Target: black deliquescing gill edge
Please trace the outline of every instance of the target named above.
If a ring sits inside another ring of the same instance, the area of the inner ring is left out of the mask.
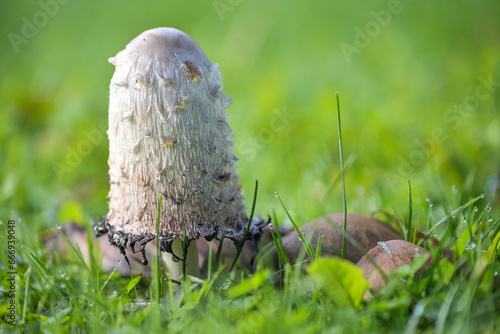
[[[110,244],[118,248],[129,264],[126,251],[128,247],[134,254],[140,251],[142,255],[142,263],[147,266],[148,262],[145,248],[148,243],[156,238],[155,234],[148,233],[144,234],[138,234],[128,233],[121,231],[116,231],[114,227],[110,225],[104,216],[94,228],[94,233],[97,238],[107,233]],[[246,240],[232,236],[225,236],[225,238],[231,239],[237,247],[238,247],[247,240],[259,241],[262,235],[263,228],[271,222],[271,217],[266,222],[261,216],[254,218],[250,227]],[[175,254],[172,249],[172,243],[179,236],[175,235],[159,235],[160,251],[170,253],[173,261],[177,262],[183,259]],[[213,233],[206,235],[199,235],[195,238],[190,238],[186,239],[188,248],[192,241],[203,237],[208,241],[220,238],[216,237],[221,233],[215,227]],[[140,246],[138,251],[135,250],[135,246],[138,241]]]

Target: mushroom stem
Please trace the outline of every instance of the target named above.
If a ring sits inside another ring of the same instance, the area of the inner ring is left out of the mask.
[[[194,276],[199,277],[200,273],[198,262],[198,250],[196,241],[194,241],[189,244],[187,251],[186,259],[182,260],[178,260],[177,262],[173,260],[173,255],[167,252],[162,253],[162,259],[165,267],[168,272],[171,279],[178,280],[183,276],[183,263],[185,260],[186,271],[186,275]],[[183,248],[181,240],[178,238],[173,241],[172,246],[172,253],[180,257],[184,256],[183,255]]]

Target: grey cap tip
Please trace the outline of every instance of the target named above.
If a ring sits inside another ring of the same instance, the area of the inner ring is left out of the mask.
[[[187,34],[179,30],[174,28],[161,27],[148,30],[142,33],[132,40],[126,47],[126,52],[133,53],[137,53],[143,56],[155,56],[160,58],[167,57],[174,53],[189,53],[195,56],[207,58],[205,54],[198,44]]]

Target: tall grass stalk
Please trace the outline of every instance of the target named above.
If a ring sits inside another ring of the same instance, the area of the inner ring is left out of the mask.
[[[254,194],[252,205],[251,212],[249,219],[242,242],[238,243],[237,252],[229,271],[230,272],[232,271],[239,258],[245,242],[248,236],[248,234],[253,218],[255,210],[256,203],[258,190],[258,180],[256,180]]]
[[[343,152],[342,138],[341,127],[341,121],[340,104],[339,93],[337,92],[335,93],[337,104],[337,120],[338,126],[339,148],[339,158],[341,175],[342,195],[343,212],[344,220],[342,242],[342,250],[341,259],[344,261],[345,257],[347,222],[347,206],[346,202],[345,179],[344,171]]]
[[[410,242],[412,240],[410,240],[412,221],[412,214],[413,208],[412,191],[411,184],[410,180],[408,180],[408,184],[409,200],[409,205],[408,224],[407,231],[406,240]]]
[[[160,195],[158,206],[157,218],[156,227],[156,251],[155,274],[155,289],[154,300],[158,305],[162,297],[161,294],[162,293],[161,270],[161,266],[160,237],[160,225],[161,209],[162,205],[163,197],[164,196]]]

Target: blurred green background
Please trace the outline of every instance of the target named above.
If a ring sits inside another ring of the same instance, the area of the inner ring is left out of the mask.
[[[500,2],[496,1],[334,1],[274,1],[254,0],[172,1],[22,0],[0,2],[0,198],[2,219],[22,218],[26,222],[36,222],[46,227],[71,220],[81,223],[88,218],[96,220],[107,213],[108,170],[107,166],[108,144],[106,135],[109,81],[115,68],[106,61],[137,35],[150,28],[168,26],[183,30],[196,40],[212,61],[220,64],[224,83],[224,93],[235,101],[227,111],[235,137],[235,148],[246,204],[250,207],[255,179],[259,179],[260,189],[257,211],[264,215],[276,210],[279,219],[286,217],[274,193],[279,193],[289,209],[303,223],[325,212],[340,211],[342,207],[340,185],[328,190],[340,174],[339,166],[335,92],[340,91],[345,159],[353,163],[345,175],[349,211],[367,214],[374,210],[408,210],[408,179],[412,183],[414,200],[417,211],[425,206],[425,198],[443,192],[452,194],[453,184],[467,195],[456,203],[483,192],[497,203],[500,160]]]

